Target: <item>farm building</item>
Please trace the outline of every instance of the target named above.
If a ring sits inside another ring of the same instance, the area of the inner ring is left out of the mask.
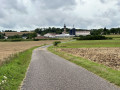
[[[42,36],[39,36],[35,37],[35,39],[49,39],[49,37]]]
[[[90,30],[79,30],[81,31],[77,31],[75,32],[76,36],[83,35],[83,36],[90,35]]]
[[[53,38],[58,34],[54,33],[48,33],[44,35],[46,37]]]

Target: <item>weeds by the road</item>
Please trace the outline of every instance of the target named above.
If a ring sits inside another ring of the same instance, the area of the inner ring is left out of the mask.
[[[11,57],[9,61],[4,64],[0,67],[0,90],[18,90],[19,87],[24,78],[26,72],[31,59],[31,57],[33,49],[38,48],[36,47],[30,49],[15,55],[14,57]]]

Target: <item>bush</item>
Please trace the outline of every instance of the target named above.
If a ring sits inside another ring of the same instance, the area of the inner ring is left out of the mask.
[[[57,41],[53,42],[54,47],[55,46],[58,46],[59,43],[61,43],[61,41]]]
[[[12,42],[22,41],[22,39],[11,39]]]
[[[104,36],[98,35],[88,35],[86,36],[78,36],[80,37],[76,39],[79,40],[102,40],[111,39]]]
[[[39,41],[39,39],[33,39],[33,41]]]

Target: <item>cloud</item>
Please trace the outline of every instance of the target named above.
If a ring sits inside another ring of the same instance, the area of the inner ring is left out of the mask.
[[[118,0],[51,0],[53,1],[49,0],[0,0],[0,28],[3,29],[13,29],[17,30],[30,29],[34,29],[38,27],[47,27],[51,26],[62,27],[64,23],[66,23],[68,27],[72,27],[73,25],[74,24],[76,28],[100,28],[107,27],[109,28],[114,27],[118,27],[120,24],[120,20],[119,22],[120,16],[119,18],[120,14],[120,1]]]

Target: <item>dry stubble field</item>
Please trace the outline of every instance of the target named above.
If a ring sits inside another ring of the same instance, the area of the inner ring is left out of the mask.
[[[34,41],[20,42],[0,42],[0,64],[4,61],[11,56],[15,54],[26,50],[35,46],[40,46],[46,44],[52,44],[50,43],[54,42],[54,40],[49,40],[51,41]]]
[[[92,61],[100,63],[115,69],[120,70],[120,48],[59,48],[59,51],[61,51],[74,55],[79,57],[83,57]]]

